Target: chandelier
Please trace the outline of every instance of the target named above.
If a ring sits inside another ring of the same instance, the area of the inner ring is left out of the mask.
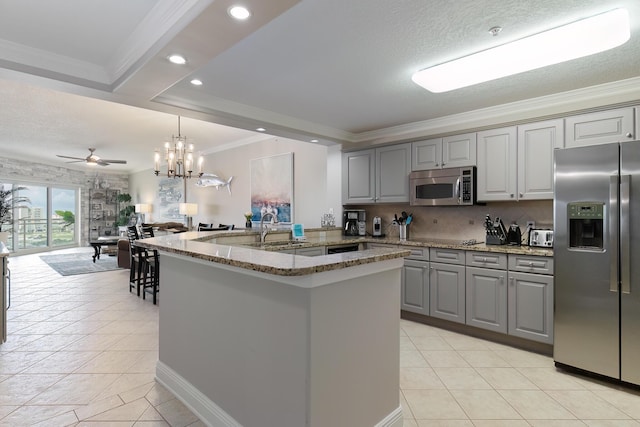
[[[181,135],[180,126],[180,116],[178,116],[178,136],[172,136],[172,142],[166,142],[164,146],[164,160],[167,166],[167,177],[172,178],[191,178],[193,173],[194,161],[193,152],[194,148],[193,144],[187,144],[187,137]],[[157,177],[160,173],[161,153],[156,149],[154,157],[154,172]],[[199,155],[198,162],[198,172],[197,176],[200,177],[203,173],[203,157]]]

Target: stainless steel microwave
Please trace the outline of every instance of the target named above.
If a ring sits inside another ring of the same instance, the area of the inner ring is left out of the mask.
[[[420,171],[412,172],[409,177],[410,183],[410,204],[414,206],[438,206],[457,205],[462,206],[473,205],[476,201],[476,171],[475,167],[464,167],[462,168],[454,168]]]

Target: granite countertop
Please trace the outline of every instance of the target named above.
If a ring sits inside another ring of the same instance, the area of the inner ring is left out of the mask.
[[[250,246],[245,242],[230,244],[214,243],[216,239],[223,237],[235,237],[254,236],[259,238],[259,234],[255,232],[243,231],[220,231],[216,232],[191,232],[145,239],[137,241],[136,245],[150,249],[154,249],[171,253],[259,272],[283,276],[300,276],[404,257],[409,255],[410,251],[398,248],[383,248],[311,257],[294,255]],[[304,247],[311,247],[311,244],[305,244]]]
[[[350,237],[344,236],[324,238],[309,238],[302,242],[289,242],[290,232],[285,230],[269,232],[265,246],[258,243],[259,235],[258,231],[239,230],[225,231],[189,232],[140,240],[137,245],[150,249],[154,249],[203,260],[281,276],[300,276],[407,256],[411,247],[435,247],[461,250],[552,257],[553,249],[522,246],[476,244],[472,245],[464,244],[462,240],[454,240],[419,238],[404,241],[394,238]],[[320,256],[309,257],[278,252],[287,249],[353,244],[355,243],[376,243],[390,245],[390,248],[380,248]]]

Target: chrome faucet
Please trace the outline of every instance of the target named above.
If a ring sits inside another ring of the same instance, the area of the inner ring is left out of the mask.
[[[260,242],[264,244],[266,236],[267,235],[269,231],[268,227],[264,227],[264,221],[265,217],[270,216],[271,216],[272,220],[273,221],[277,220],[274,214],[270,212],[266,212],[261,216],[260,225],[261,234],[261,238]]]

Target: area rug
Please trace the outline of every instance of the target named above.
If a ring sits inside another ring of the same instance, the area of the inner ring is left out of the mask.
[[[94,264],[92,258],[93,253],[86,253],[76,253],[49,255],[41,255],[40,258],[62,276],[66,276],[107,271],[118,269],[116,257],[102,254],[100,259],[96,259]]]

